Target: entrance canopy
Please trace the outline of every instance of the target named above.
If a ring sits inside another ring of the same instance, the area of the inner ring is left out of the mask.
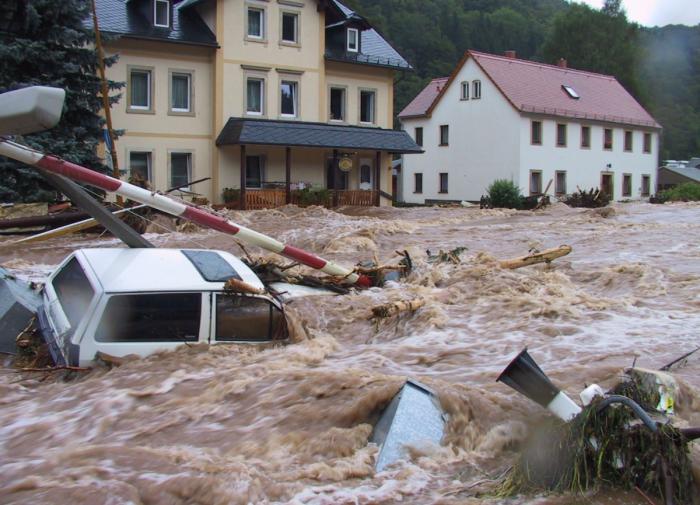
[[[262,145],[296,147],[307,147],[382,151],[392,153],[422,153],[423,151],[405,131],[400,131],[369,127],[347,126],[295,121],[239,118],[230,118],[220,133],[216,141],[217,146],[232,145]]]

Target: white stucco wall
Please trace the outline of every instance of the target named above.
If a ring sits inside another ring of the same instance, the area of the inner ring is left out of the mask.
[[[525,195],[530,194],[529,180],[531,170],[542,170],[542,190],[544,191],[550,179],[555,179],[555,171],[566,171],[567,193],[575,192],[577,186],[582,189],[600,188],[602,173],[610,173],[613,177],[614,200],[641,198],[642,182],[642,175],[650,175],[650,187],[653,194],[656,182],[656,169],[658,154],[658,134],[652,132],[652,144],[650,153],[643,153],[643,142],[644,130],[612,124],[595,124],[570,121],[564,118],[523,117],[520,120],[521,169],[519,178],[521,191]],[[534,119],[542,122],[542,145],[531,145],[531,121]],[[557,124],[567,124],[567,147],[556,147],[556,132]],[[603,149],[603,130],[610,127],[613,131],[613,147],[610,151]],[[622,196],[623,174],[630,174],[632,178],[632,196]],[[590,127],[590,148],[581,148],[581,136],[582,124]],[[633,131],[632,152],[624,150],[624,130]],[[554,180],[547,194],[555,195]]]
[[[404,202],[422,203],[426,200],[465,200],[476,201],[486,192],[486,188],[496,179],[503,178],[517,181],[520,172],[518,164],[520,132],[519,115],[490,80],[472,60],[468,60],[434,110],[431,118],[411,119],[403,121],[403,128],[414,138],[415,127],[423,127],[423,144],[424,154],[405,155],[402,179]],[[471,85],[469,100],[461,100],[461,81],[481,80],[481,99],[471,99]],[[449,146],[440,146],[440,125],[449,125]],[[448,173],[448,193],[439,193],[439,175],[442,171]],[[423,194],[414,193],[414,173],[423,173]]]

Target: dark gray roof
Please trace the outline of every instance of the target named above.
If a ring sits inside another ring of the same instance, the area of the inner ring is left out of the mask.
[[[172,7],[172,28],[166,28],[154,27],[151,21],[143,14],[142,2],[149,0],[96,0],[97,11],[100,30],[104,32],[134,38],[218,47],[215,36],[194,10],[188,9],[179,9],[177,5]],[[85,22],[92,28],[92,18]]]
[[[411,65],[401,56],[377,30],[373,28],[369,28],[361,31],[361,53],[349,53],[345,51],[335,51],[327,49],[325,57],[330,60],[372,65],[404,69],[412,69]],[[345,21],[348,22],[360,19],[366,22],[361,16],[337,0],[332,1],[340,13],[345,16]],[[365,26],[369,26],[368,22]]]
[[[662,166],[661,169],[665,169],[669,171],[673,172],[695,182],[700,182],[700,168],[696,168],[691,166],[684,166],[680,167],[676,166]]]
[[[239,118],[230,118],[220,133],[216,141],[217,145],[233,145],[244,144],[349,149],[361,149],[385,151],[395,153],[422,153],[421,149],[406,132],[379,128],[333,125],[323,123]]]

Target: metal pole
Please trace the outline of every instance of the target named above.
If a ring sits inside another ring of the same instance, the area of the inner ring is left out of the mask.
[[[285,199],[286,204],[291,204],[291,148],[286,146],[285,155],[286,153],[285,162],[285,190],[286,194]]]
[[[95,0],[92,0],[93,23],[95,33],[96,47],[98,59],[98,66],[101,82],[101,92],[108,134],[110,141],[110,154],[112,161],[113,177],[120,178],[119,168],[111,115],[111,106],[109,102],[109,94],[104,65],[104,55],[96,10]],[[123,202],[121,196],[117,196],[117,203],[122,206]]]
[[[344,278],[346,283],[366,287],[371,286],[371,280],[366,275],[360,275],[349,269],[290,245],[284,244],[270,237],[188,204],[174,200],[168,197],[86,168],[37,151],[22,145],[5,140],[0,140],[0,154],[32,166],[36,166],[49,172],[65,176],[73,180],[81,182],[147,205],[172,215],[184,218],[206,227],[214,229],[235,236],[244,242],[283,256],[332,276]]]
[[[246,181],[247,169],[246,146],[241,144],[240,149],[240,195],[239,210],[246,210]]]

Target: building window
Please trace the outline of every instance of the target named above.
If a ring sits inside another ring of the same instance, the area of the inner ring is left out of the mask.
[[[644,133],[644,153],[651,153],[651,148],[652,150],[651,143],[651,134],[649,133]]]
[[[421,173],[415,173],[414,176],[414,193],[419,194],[421,194],[423,189],[423,174]]]
[[[422,147],[423,145],[423,128],[421,127],[416,127],[415,130],[415,141],[417,145]]]
[[[472,99],[480,99],[481,97],[481,84],[480,80],[476,80],[472,82]]]
[[[531,121],[531,144],[536,145],[542,145],[542,121]]]
[[[650,196],[651,180],[649,175],[642,175],[642,181],[641,196],[646,197]]]
[[[280,109],[282,117],[297,117],[298,113],[298,83],[294,81],[289,81],[283,80],[280,87],[281,97],[281,104]]]
[[[624,151],[628,152],[632,152],[633,150],[633,132],[631,131],[625,131],[624,136]]]
[[[581,148],[590,148],[590,127],[588,126],[582,126],[581,129]]]
[[[346,92],[345,88],[330,87],[330,120],[337,121],[345,121],[345,102]]]
[[[176,72],[171,72],[170,92],[171,98],[170,111],[177,113],[188,113],[192,112],[192,73]]]
[[[448,193],[448,173],[440,173],[439,176],[439,193]]]
[[[154,0],[154,25],[157,27],[163,27],[168,28],[170,25],[170,4],[169,0]]]
[[[448,146],[449,144],[449,125],[440,125],[440,141],[439,145],[442,146]]]
[[[265,13],[263,9],[248,7],[247,10],[247,34],[248,38],[261,40],[265,38],[265,28],[264,15]]]
[[[555,195],[564,195],[567,193],[566,182],[566,175],[567,175],[566,171],[556,171],[555,176],[556,176],[555,181]]]
[[[611,129],[605,128],[604,131],[603,144],[603,148],[606,150],[612,150],[613,148],[613,130]]]
[[[129,102],[129,110],[136,111],[141,111],[152,112],[153,92],[153,87],[152,70],[148,69],[131,68],[129,71]]]
[[[557,147],[566,147],[567,143],[567,124],[557,124],[557,138],[556,143]]]
[[[562,87],[569,97],[573,99],[579,99],[580,97],[579,95],[573,87],[566,85],[562,85]]]
[[[542,171],[530,170],[530,195],[538,195],[542,193]]]
[[[264,160],[262,156],[246,156],[246,188],[262,188],[264,166]]]
[[[374,91],[364,90],[360,90],[360,122],[365,123],[375,123],[375,108],[376,94]]]
[[[360,168],[360,184],[370,184],[371,182],[371,169],[370,165],[366,164],[362,164]]]
[[[247,97],[246,112],[250,115],[263,115],[264,105],[264,80],[259,78],[247,78],[247,91],[246,95]]]
[[[632,193],[632,175],[630,174],[623,174],[622,189],[622,196],[625,197],[631,197]]]
[[[287,12],[282,12],[281,29],[281,39],[283,43],[292,44],[299,44],[299,16],[297,13]]]
[[[469,82],[465,81],[461,83],[461,94],[460,99],[463,100],[468,100],[469,98]]]
[[[359,33],[358,29],[354,28],[347,28],[347,52],[359,52]]]
[[[188,183],[192,180],[191,176],[192,170],[192,153],[171,152],[170,155],[170,188],[190,189]]]
[[[131,151],[129,154],[129,166],[128,175],[129,179],[135,179],[145,181],[152,181],[152,152],[143,152]]]

